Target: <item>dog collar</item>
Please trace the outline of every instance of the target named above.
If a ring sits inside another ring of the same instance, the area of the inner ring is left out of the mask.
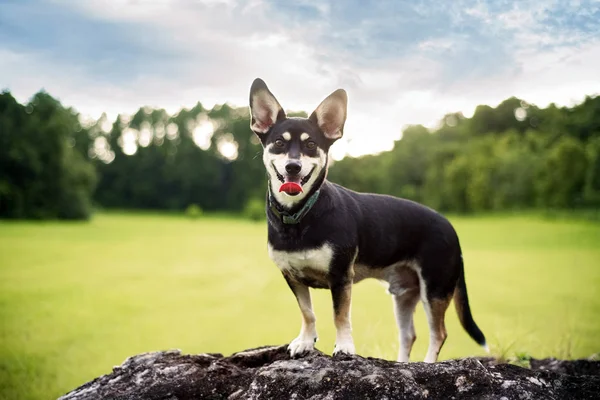
[[[272,200],[272,194],[269,186],[269,205],[272,212],[285,224],[298,224],[301,220],[310,210],[316,202],[318,198],[320,193],[320,189],[310,196],[302,208],[298,212],[291,214],[286,211],[282,211],[278,209],[276,205]]]

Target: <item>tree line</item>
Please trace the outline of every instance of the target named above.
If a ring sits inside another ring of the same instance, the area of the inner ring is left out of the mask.
[[[89,218],[95,208],[183,210],[191,206],[207,211],[239,212],[254,207],[260,214],[266,190],[266,180],[259,143],[249,128],[248,107],[235,108],[225,104],[207,110],[201,103],[172,115],[161,109],[141,108],[132,116],[119,115],[112,123],[103,114],[98,120],[83,121],[75,110],[65,107],[45,91],[39,92],[26,104],[19,104],[7,90],[0,95],[0,218]],[[549,106],[541,109],[513,96],[495,107],[479,105],[470,119],[456,113],[445,115],[435,130],[416,125],[406,127],[391,151],[355,158],[347,157],[331,165],[329,179],[356,190],[390,194],[415,200],[442,211],[464,212],[549,207],[555,208],[596,207],[600,206],[600,97],[586,97],[583,102],[572,107]],[[291,112],[290,115],[307,116],[305,112]]]
[[[581,103],[573,107],[558,107],[552,103],[545,110],[513,97],[504,101],[495,108],[483,105],[477,107],[471,118],[466,118],[459,113],[445,115],[438,129],[431,132],[421,126],[410,126],[403,131],[403,136],[390,152],[358,159],[344,159],[333,168],[330,175],[331,179],[345,185],[363,190],[392,194],[412,199],[444,211],[463,212],[541,208],[597,208],[600,204],[600,97],[588,97]]]

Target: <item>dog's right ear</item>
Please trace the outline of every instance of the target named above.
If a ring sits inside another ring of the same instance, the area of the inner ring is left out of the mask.
[[[258,136],[263,135],[268,132],[271,127],[277,122],[286,118],[285,112],[262,79],[256,78],[252,84],[249,97],[251,120],[251,128]]]

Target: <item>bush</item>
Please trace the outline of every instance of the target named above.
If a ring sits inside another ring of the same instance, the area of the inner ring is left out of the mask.
[[[185,212],[186,216],[187,216],[192,219],[196,219],[202,216],[203,212],[201,208],[196,204],[191,204],[186,208]]]
[[[265,205],[264,201],[254,198],[249,200],[246,205],[244,211],[244,215],[248,218],[252,220],[257,221],[264,220],[266,217]]]

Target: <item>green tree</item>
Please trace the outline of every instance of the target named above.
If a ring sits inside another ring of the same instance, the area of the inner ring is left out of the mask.
[[[96,182],[96,173],[92,165],[75,146],[77,137],[86,137],[78,121],[78,115],[71,110],[63,108],[61,104],[45,92],[38,92],[26,106],[20,106],[7,92],[0,95],[0,178],[0,216],[6,218],[25,218],[46,219],[50,218],[85,219],[90,217],[92,210],[92,196]]]
[[[571,137],[564,136],[552,146],[544,156],[540,165],[536,182],[536,189],[538,200],[538,204],[549,207],[573,207],[582,203],[582,191],[585,179],[585,175],[587,167],[587,162],[585,149],[582,143]]]
[[[586,205],[593,206],[600,206],[600,134],[596,134],[594,138],[590,140],[587,146],[586,151],[588,163],[588,168],[585,175],[584,194],[584,198]]]

